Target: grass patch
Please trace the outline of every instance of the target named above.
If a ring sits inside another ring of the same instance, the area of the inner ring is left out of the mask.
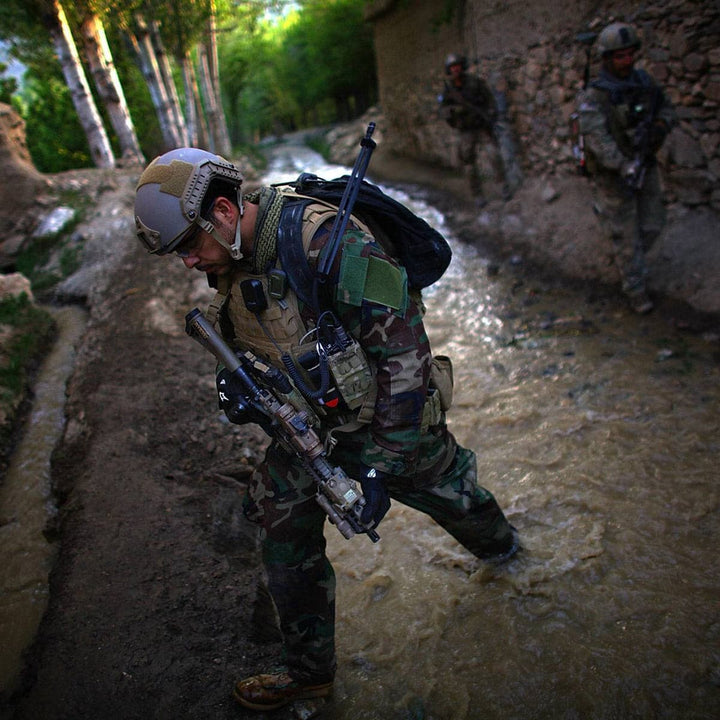
[[[24,292],[19,296],[6,298],[0,301],[0,471],[4,467],[5,459],[10,452],[22,409],[28,396],[32,375],[51,344],[56,328],[55,321],[49,313],[31,302]]]
[[[30,368],[46,348],[55,326],[52,315],[32,303],[24,292],[21,296],[5,298],[0,303],[0,325],[4,330],[2,343],[0,343],[0,391],[13,395],[23,392],[26,387]]]

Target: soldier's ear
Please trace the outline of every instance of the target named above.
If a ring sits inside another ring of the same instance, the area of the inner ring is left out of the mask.
[[[239,212],[237,206],[231,201],[223,196],[219,196],[215,201],[213,205],[213,212],[218,220],[222,220],[228,222],[234,220],[238,212]]]

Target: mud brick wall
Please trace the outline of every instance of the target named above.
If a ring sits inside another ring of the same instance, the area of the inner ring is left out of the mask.
[[[691,207],[710,206],[720,210],[720,3],[716,0],[656,0],[648,3],[575,1],[563,4],[561,13],[555,0],[527,0],[443,2],[436,0],[377,0],[369,5],[367,16],[374,26],[380,86],[380,102],[386,119],[388,136],[400,154],[458,168],[456,138],[438,116],[437,96],[442,90],[445,56],[454,50],[466,54],[473,70],[507,93],[511,118],[525,174],[529,177],[575,172],[567,125],[584,78],[587,51],[575,38],[580,32],[597,32],[614,20],[630,22],[637,28],[643,43],[637,66],[646,69],[665,89],[678,111],[680,123],[665,143],[660,155],[668,200]],[[591,77],[595,76],[600,65],[595,51],[591,53]]]

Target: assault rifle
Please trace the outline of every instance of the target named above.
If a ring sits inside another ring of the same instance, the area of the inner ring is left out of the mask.
[[[281,395],[291,392],[291,385],[282,373],[273,374],[271,369],[262,377],[265,387],[255,380],[254,375],[260,372],[249,360],[236,354],[226,343],[199,309],[195,308],[186,315],[186,333],[211,352],[242,385],[248,406],[268,420],[274,437],[286,448],[295,454],[317,483],[316,500],[344,537],[348,539],[359,533],[366,533],[373,542],[379,541],[379,535],[372,529],[362,524],[360,518],[365,501],[354,480],[349,477],[340,467],[333,467],[329,464],[323,443],[311,426],[307,413],[296,409],[294,405],[277,396],[273,388]]]
[[[582,175],[587,175],[587,170],[584,142],[584,138],[580,130],[579,117],[579,112],[575,111],[570,115],[569,122],[569,128],[573,154],[578,172]],[[575,40],[584,46],[586,55],[586,60],[584,69],[582,90],[585,91],[589,83],[592,47],[597,35],[593,32],[584,32],[576,35]]]
[[[493,128],[495,121],[493,117],[483,108],[468,100],[464,97],[458,88],[446,84],[445,93],[440,97],[444,101],[445,99],[452,101],[446,105],[450,108],[458,105],[464,107],[469,110],[476,116],[482,125],[488,128]]]
[[[654,87],[651,96],[650,108],[643,119],[636,128],[633,144],[635,149],[634,157],[625,174],[625,181],[628,188],[634,191],[640,190],[643,185],[649,160],[653,157],[651,145],[651,138],[652,130],[660,104],[661,92],[658,87]]]
[[[341,199],[326,246],[325,252],[320,258],[315,276],[313,290],[315,309],[319,309],[318,288],[328,282],[331,270],[341,244],[342,239],[363,181],[372,154],[376,146],[372,136],[376,126],[375,122],[369,122],[365,135],[360,142],[361,149],[356,159]]]

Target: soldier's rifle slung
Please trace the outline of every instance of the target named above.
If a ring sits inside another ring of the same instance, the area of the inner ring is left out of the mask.
[[[365,501],[354,480],[347,475],[342,468],[330,464],[323,444],[310,423],[306,412],[298,410],[294,405],[280,398],[269,387],[278,382],[278,378],[265,379],[265,383],[256,381],[253,375],[259,371],[230,348],[199,309],[195,308],[186,315],[186,333],[212,353],[241,384],[246,394],[244,399],[251,408],[268,419],[271,432],[284,446],[293,452],[317,483],[317,502],[344,537],[348,539],[359,533],[365,533],[374,543],[380,539],[375,530],[364,525],[360,520]],[[280,377],[288,383],[287,392],[291,389],[286,378],[280,373]]]
[[[628,187],[634,191],[640,190],[643,186],[648,164],[654,154],[651,145],[651,136],[653,127],[656,121],[657,114],[660,106],[661,92],[659,88],[654,87],[651,96],[650,107],[636,128],[633,143],[635,150],[634,158],[625,176],[625,181]]]
[[[492,129],[494,125],[494,121],[490,114],[483,108],[472,102],[463,96],[461,92],[458,88],[448,86],[446,89],[445,98],[452,100],[450,107],[459,105],[465,108],[475,115],[482,125],[488,128]]]

